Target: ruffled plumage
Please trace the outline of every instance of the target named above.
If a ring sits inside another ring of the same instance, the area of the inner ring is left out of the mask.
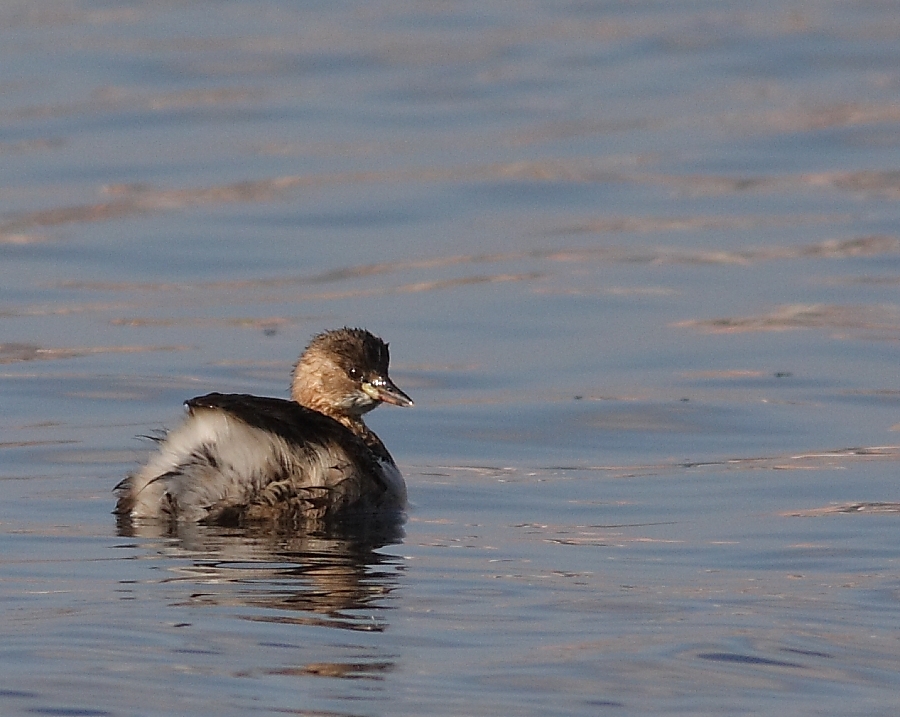
[[[263,521],[294,524],[328,521],[355,514],[403,510],[406,502],[406,485],[385,445],[364,423],[361,416],[384,402],[407,407],[413,403],[388,377],[388,344],[361,329],[342,329],[317,335],[298,361],[292,386],[292,400],[247,395],[214,393],[187,400],[187,419],[165,437],[147,464],[116,487],[119,497],[115,512],[123,517],[139,520],[188,521],[232,525]]]

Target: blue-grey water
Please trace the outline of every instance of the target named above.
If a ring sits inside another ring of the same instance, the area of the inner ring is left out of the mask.
[[[0,5],[0,707],[2,715],[743,715],[895,715],[900,688],[900,15],[890,2],[366,2],[16,0]],[[171,534],[118,535],[111,488],[152,450],[144,436],[178,423],[183,399],[213,390],[285,396],[292,362],[314,332],[344,324],[364,326],[391,342],[394,380],[417,401],[414,409],[381,408],[370,419],[407,476],[411,505],[403,537],[281,536],[196,527]]]

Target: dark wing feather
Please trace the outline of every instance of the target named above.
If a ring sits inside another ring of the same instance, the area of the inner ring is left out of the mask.
[[[190,411],[198,409],[211,409],[225,411],[247,424],[279,436],[285,441],[306,451],[317,446],[337,445],[350,455],[356,457],[371,478],[384,489],[387,489],[376,461],[372,448],[362,439],[336,420],[289,400],[243,394],[212,393],[190,399],[185,402]]]
[[[206,395],[189,399],[185,403],[192,413],[196,409],[215,409],[224,411],[233,415],[249,425],[274,433],[293,443],[300,443],[313,440],[320,434],[325,440],[347,430],[331,418],[302,406],[293,401],[268,397],[262,397],[245,394],[231,394],[211,393]]]

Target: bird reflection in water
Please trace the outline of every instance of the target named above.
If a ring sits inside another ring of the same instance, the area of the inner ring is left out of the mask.
[[[229,528],[191,523],[138,523],[126,519],[119,519],[118,534],[124,537],[152,539],[152,543],[139,545],[175,562],[170,570],[176,574],[164,581],[193,584],[181,604],[246,607],[252,609],[239,615],[243,619],[281,624],[318,625],[358,631],[384,631],[385,623],[375,617],[375,611],[381,612],[385,601],[397,587],[403,561],[400,557],[378,551],[383,547],[401,542],[404,535],[401,522],[397,520],[338,526],[324,526],[319,529],[284,534],[267,528]],[[327,674],[318,669],[309,674]]]

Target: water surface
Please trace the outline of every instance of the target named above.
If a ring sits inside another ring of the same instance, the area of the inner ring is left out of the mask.
[[[490,715],[703,714],[893,715],[898,674],[898,412],[900,125],[900,21],[888,3],[402,3],[132,3],[30,1],[0,8],[0,401],[0,598],[3,714],[100,715]],[[365,326],[391,342],[394,379],[417,400],[415,410],[381,409],[370,418],[406,475],[412,504],[403,534],[286,536],[187,526],[176,534],[117,531],[111,488],[152,449],[141,437],[177,423],[183,399],[214,390],[285,396],[292,362],[315,332],[344,324]]]

